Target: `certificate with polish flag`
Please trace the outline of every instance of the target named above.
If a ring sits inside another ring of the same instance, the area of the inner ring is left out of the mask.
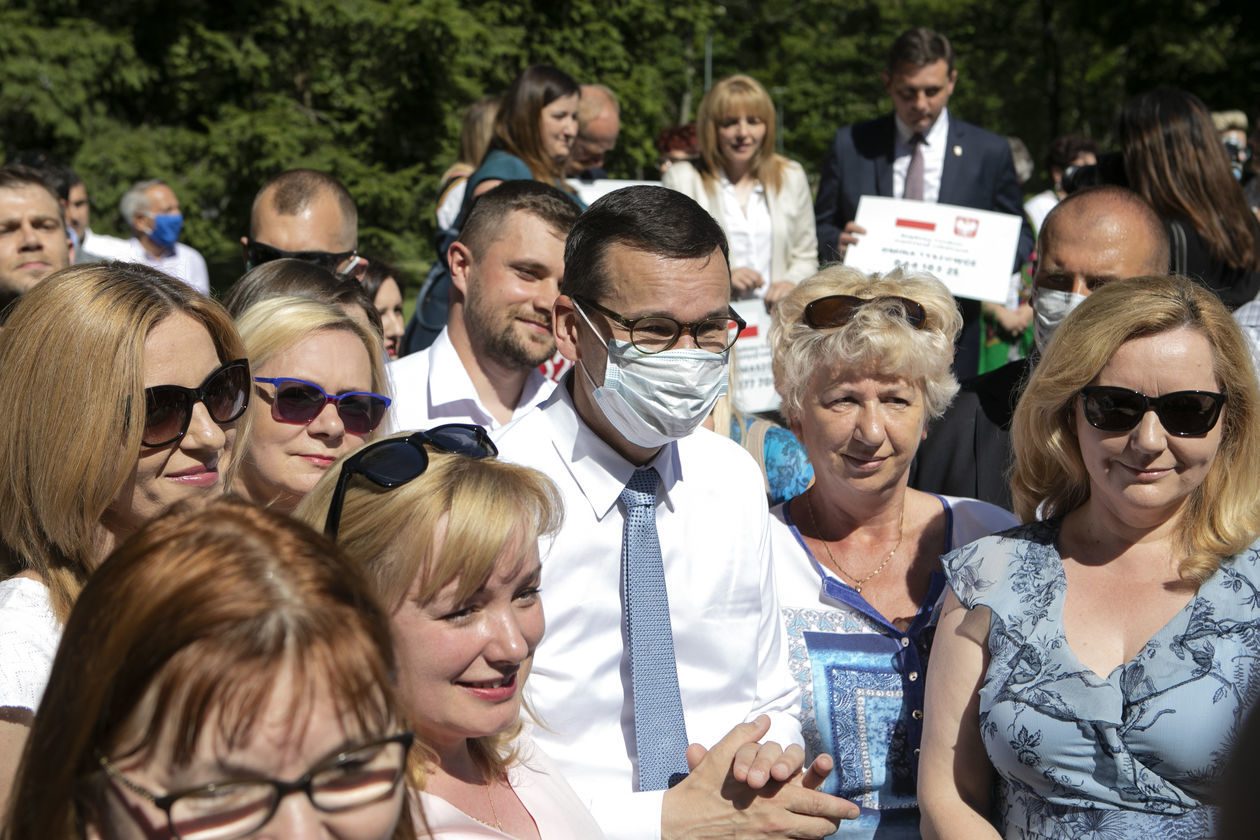
[[[952,205],[863,195],[858,205],[855,222],[867,230],[847,250],[844,263],[865,272],[887,272],[896,267],[927,272],[941,280],[955,296],[1005,304],[1008,298],[1022,220],[1019,216]]]

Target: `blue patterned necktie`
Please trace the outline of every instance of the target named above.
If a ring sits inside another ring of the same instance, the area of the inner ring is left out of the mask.
[[[687,773],[685,751],[688,744],[680,697],[662,558],[655,520],[656,494],[659,478],[655,468],[639,468],[619,496],[626,508],[626,520],[623,532],[622,575],[638,761],[638,791],[661,790],[669,786],[674,775]]]

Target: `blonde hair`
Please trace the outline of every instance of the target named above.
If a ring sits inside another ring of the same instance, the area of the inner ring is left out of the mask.
[[[781,188],[782,175],[787,159],[774,153],[777,117],[771,97],[759,82],[747,75],[734,75],[718,81],[703,97],[697,111],[696,123],[700,156],[697,167],[707,187],[712,186],[725,167],[718,140],[718,129],[722,120],[742,112],[761,120],[766,128],[764,140],[752,159],[751,172],[769,191],[776,192]]]
[[[951,370],[954,343],[963,323],[955,302],[947,288],[930,274],[895,269],[883,275],[868,275],[848,266],[832,265],[805,280],[774,307],[769,338],[773,356],[773,376],[783,402],[781,410],[790,423],[800,418],[814,373],[837,366],[876,371],[881,375],[898,376],[919,386],[924,395],[927,412],[931,417],[941,417],[960,387]],[[901,296],[923,305],[927,322],[918,330],[887,307],[866,306],[856,309],[851,320],[842,327],[818,330],[804,323],[804,308],[813,301],[830,295],[850,295],[866,299],[884,296]]]
[[[486,584],[505,549],[527,546],[558,531],[564,514],[561,498],[553,483],[538,471],[488,458],[480,459],[446,453],[427,447],[428,468],[414,480],[393,489],[385,489],[364,478],[352,479],[346,488],[337,539],[338,546],[363,570],[377,597],[392,613],[419,578],[418,600],[429,601],[451,582],[456,582],[455,600],[462,601]],[[295,509],[294,518],[322,529],[341,470],[341,460],[326,473]],[[470,741],[473,756],[489,774],[502,774],[515,756],[507,747],[520,731],[518,725],[504,732]],[[413,767],[413,781],[418,788],[423,784],[422,764],[432,760],[422,748]],[[438,534],[443,534],[440,551],[435,551]]]
[[[337,306],[308,298],[293,296],[279,296],[260,300],[249,307],[236,321],[249,356],[252,371],[255,375],[274,357],[300,341],[320,331],[331,330],[349,332],[358,338],[368,353],[371,370],[371,391],[389,397],[389,382],[384,366],[384,351],[381,341],[352,316]],[[247,437],[240,449],[240,462],[250,463],[251,442]],[[251,401],[250,414],[263,409],[257,401]],[[367,439],[375,438],[375,431]]]
[[[1221,443],[1205,480],[1190,494],[1179,530],[1184,556],[1180,564],[1181,579],[1200,584],[1215,572],[1221,559],[1242,551],[1260,532],[1260,437],[1257,433],[1260,394],[1247,340],[1218,297],[1181,276],[1153,275],[1109,282],[1082,302],[1057,331],[1018,402],[1010,431],[1016,464],[1011,482],[1015,512],[1024,521],[1062,516],[1082,506],[1090,497],[1090,482],[1075,432],[1075,407],[1080,389],[1093,381],[1123,343],[1185,327],[1204,335],[1213,349],[1214,375],[1227,399],[1221,415]]]
[[[73,266],[51,275],[19,299],[0,338],[0,397],[8,417],[0,427],[0,529],[5,575],[27,570],[37,573],[49,589],[54,614],[63,623],[88,576],[101,557],[102,518],[132,472],[143,434],[146,404],[144,382],[145,341],[155,325],[176,314],[187,315],[207,329],[221,364],[247,355],[227,312],[217,303],[167,275],[142,265],[112,262]],[[239,459],[230,456],[224,475],[229,478]],[[243,439],[247,430],[240,421],[235,426]]]

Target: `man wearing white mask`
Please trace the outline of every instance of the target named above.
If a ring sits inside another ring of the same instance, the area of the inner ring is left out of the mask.
[[[780,756],[778,745],[800,744],[796,687],[789,671],[770,557],[767,509],[760,470],[740,446],[699,427],[726,386],[728,351],[743,325],[729,308],[730,282],[727,242],[718,224],[694,200],[657,186],[617,190],[594,203],[578,219],[566,241],[564,278],[552,312],[557,349],[575,365],[544,404],[496,434],[501,457],[541,470],[555,482],[564,501],[565,525],[541,550],[549,629],[535,655],[527,693],[541,722],[532,737],[555,759],[610,839],[750,836],[754,824],[768,837],[825,837],[858,812],[854,804],[809,789],[829,765],[800,770],[803,754],[796,745]],[[750,772],[735,755],[757,755]]]
[[[133,233],[132,239],[124,240],[95,236],[91,239],[93,255],[98,259],[109,259],[148,265],[171,276],[208,295],[210,288],[206,262],[198,251],[178,241],[183,225],[183,218],[178,199],[170,186],[163,181],[154,179],[137,182],[123,195],[119,205],[120,214]]]
[[[1024,384],[1058,326],[1080,302],[1102,284],[1118,278],[1168,273],[1169,244],[1166,230],[1151,205],[1131,190],[1111,185],[1085,189],[1068,196],[1047,214],[1038,239],[1032,303],[1037,350],[1030,356],[962,383],[958,396],[943,416],[931,424],[910,471],[909,486],[925,492],[973,497],[1010,509],[1011,499],[1007,478],[1013,457],[1009,440],[1010,421]]]

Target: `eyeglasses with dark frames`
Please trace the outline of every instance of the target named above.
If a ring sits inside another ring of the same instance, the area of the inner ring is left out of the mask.
[[[127,790],[148,800],[165,812],[171,836],[177,840],[235,840],[257,831],[273,818],[283,799],[295,792],[304,792],[314,808],[326,813],[340,813],[384,801],[393,795],[404,775],[408,752],[413,741],[412,733],[404,732],[339,751],[323,760],[300,778],[290,781],[260,777],[225,781],[162,795],[149,790],[129,779],[104,755],[98,755],[98,763],[107,776]]]
[[[393,489],[414,480],[424,473],[429,463],[429,457],[425,447],[430,446],[439,451],[474,458],[495,457],[499,452],[483,427],[472,424],[446,424],[424,431],[416,431],[404,437],[394,437],[368,444],[344,460],[330,503],[324,530],[326,535],[336,540],[346,490],[353,475],[361,475],[382,488]]]
[[[1164,429],[1170,434],[1179,437],[1191,437],[1205,435],[1215,427],[1227,398],[1224,393],[1190,390],[1172,392],[1154,398],[1126,388],[1109,386],[1088,386],[1080,389],[1084,418],[1093,427],[1105,432],[1127,432],[1137,427],[1147,411],[1154,411]]]
[[[314,264],[336,274],[343,263],[357,255],[357,250],[353,249],[341,252],[330,252],[317,250],[295,251],[287,251],[251,239],[245,246],[247,260],[251,268],[272,261],[284,258],[291,258]]]
[[[250,372],[247,359],[239,359],[224,364],[209,374],[196,389],[177,385],[157,385],[145,389],[145,419],[141,442],[143,446],[154,448],[166,446],[179,440],[187,433],[195,405],[199,402],[205,406],[212,420],[219,425],[225,425],[239,419],[248,407]]]
[[[282,377],[254,377],[254,381],[275,385],[275,394],[272,403],[272,416],[275,421],[296,425],[305,425],[314,421],[329,403],[334,404],[345,430],[355,435],[367,435],[379,426],[391,401],[385,396],[371,392],[351,392],[335,395],[328,394],[318,384],[294,378]]]
[[[574,296],[573,300],[581,306],[590,308],[602,314],[628,331],[631,344],[645,354],[656,354],[672,348],[684,332],[688,332],[698,348],[714,353],[723,353],[731,347],[746,326],[746,322],[736,313],[728,308],[728,315],[704,319],[694,323],[681,323],[670,317],[653,315],[629,319],[589,299]]]
[[[816,329],[828,329],[842,326],[850,322],[859,309],[870,306],[876,306],[882,309],[889,315],[903,320],[915,329],[922,329],[927,321],[926,310],[919,302],[900,296],[880,296],[873,298],[863,298],[851,295],[830,295],[815,300],[806,305],[803,320],[810,327]]]

